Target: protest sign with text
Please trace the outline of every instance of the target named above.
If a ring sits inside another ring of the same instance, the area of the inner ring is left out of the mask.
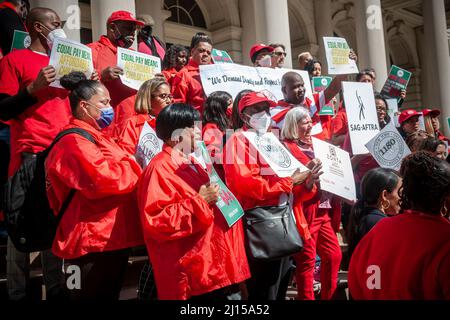
[[[141,133],[137,147],[135,156],[136,160],[141,166],[144,170],[150,162],[158,153],[162,151],[163,141],[158,138],[153,128],[146,122],[145,123]]]
[[[347,43],[346,39],[342,38],[332,37],[323,37],[324,44],[325,50],[328,66],[328,74],[354,74],[359,72],[355,60],[350,59],[349,55],[351,50]]]
[[[400,170],[401,163],[404,158],[411,153],[411,152],[403,138],[395,127],[394,123],[392,121],[384,127],[382,131],[366,144],[367,148],[379,165],[383,168],[387,168],[396,170]]]
[[[312,137],[312,140],[315,157],[322,161],[322,169],[323,173],[320,177],[320,182],[321,190],[327,191],[341,197],[351,201],[356,201],[356,191],[354,177],[349,153],[335,146],[316,138]]]
[[[290,71],[298,72],[304,80],[306,92],[305,96],[312,100],[312,91],[308,73],[305,71],[285,69],[277,69],[257,67],[249,67],[236,64],[213,64],[211,65],[200,65],[200,71],[201,81],[205,94],[208,95],[216,91],[224,91],[230,93],[234,99],[239,92],[246,89],[257,91],[267,90],[273,94],[277,100],[283,99],[283,94],[281,90],[281,80],[284,74]]]
[[[213,49],[211,53],[212,58],[214,62],[214,64],[218,64],[233,63],[233,62],[229,54],[225,51],[220,50],[216,49]]]
[[[82,44],[72,40],[56,37],[54,41],[50,57],[49,65],[52,65],[56,71],[56,80],[49,85],[55,87],[62,88],[59,81],[62,77],[74,71],[78,71],[84,73],[89,80],[94,70],[92,58],[92,52],[90,48]]]
[[[117,66],[123,69],[124,73],[120,77],[123,84],[133,89],[138,90],[144,82],[153,78],[156,74],[161,72],[161,61],[158,57],[154,57],[146,54],[118,47],[117,56]]]
[[[388,78],[382,89],[381,94],[386,97],[395,98],[399,98],[402,90],[406,90],[411,77],[412,73],[406,70],[400,68],[394,65],[392,65]]]
[[[271,131],[262,135],[250,130],[243,133],[250,143],[259,153],[275,174],[279,176],[280,178],[289,177],[298,169],[303,172],[308,170],[305,166],[298,161],[284,146],[274,134]]]
[[[372,84],[370,83],[342,82],[344,100],[347,114],[349,131],[353,155],[363,154],[367,154],[368,150],[364,145],[380,132]]]
[[[398,122],[399,117],[398,102],[396,99],[386,99],[387,105],[387,109],[388,107],[387,113],[391,119],[391,121],[395,121],[394,122],[395,127],[400,127],[399,120]]]
[[[18,50],[27,48],[29,47],[31,43],[31,39],[29,35],[29,33],[22,31],[18,30],[14,30],[14,33],[11,47],[10,51]]]
[[[229,227],[233,225],[243,217],[244,211],[240,204],[234,195],[220,178],[213,166],[209,153],[205,144],[203,141],[197,143],[199,151],[200,149],[202,159],[206,167],[206,170],[210,179],[210,183],[219,185],[219,198],[216,205],[223,215],[226,220]],[[194,157],[197,159],[199,157]]]

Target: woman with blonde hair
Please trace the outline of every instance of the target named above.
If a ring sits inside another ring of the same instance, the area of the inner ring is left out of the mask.
[[[135,115],[128,119],[123,125],[117,124],[117,128],[122,127],[120,131],[116,130],[115,135],[117,142],[122,149],[128,153],[134,155],[139,141],[140,136],[146,122],[153,129],[155,128],[156,118],[162,109],[172,103],[172,96],[170,92],[170,87],[164,78],[157,77],[143,83],[137,94],[134,107]]]

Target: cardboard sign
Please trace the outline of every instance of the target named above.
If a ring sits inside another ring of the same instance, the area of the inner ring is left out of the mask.
[[[23,31],[15,30],[14,32],[11,49],[10,51],[12,52],[16,50],[24,49],[29,47],[31,43],[31,39],[29,35],[29,33]]]
[[[213,166],[207,149],[205,143],[202,141],[197,143],[197,145],[201,152],[204,163],[205,162],[207,171],[210,178],[210,183],[219,185],[219,197],[218,201],[216,205],[223,215],[227,222],[229,227],[233,225],[243,217],[244,211],[237,199],[220,178]]]
[[[213,49],[211,53],[212,58],[214,62],[214,64],[218,64],[233,63],[233,62],[230,55],[225,51],[220,50],[216,49]]]
[[[314,150],[315,157],[322,161],[322,169],[323,173],[320,177],[320,182],[321,190],[327,191],[334,194],[351,201],[356,201],[356,190],[353,172],[349,153],[335,146],[316,138],[312,137],[312,141]]]
[[[373,91],[373,87],[371,83],[342,82],[344,98],[348,120],[349,131],[353,155],[366,154],[369,152],[365,146],[372,138],[378,134],[380,130]]]
[[[298,72],[304,81],[306,93],[305,96],[312,100],[312,91],[308,73],[305,71],[285,69],[277,68],[277,69],[258,67],[249,67],[236,64],[227,63],[225,64],[200,65],[200,75],[202,84],[204,91],[207,96],[216,91],[224,91],[229,93],[234,99],[239,92],[246,89],[257,91],[261,91],[266,90],[272,93],[277,100],[281,100],[284,98],[281,89],[281,80],[284,74],[290,71]]]
[[[398,109],[398,101],[395,99],[386,99],[387,105],[388,103],[388,108],[387,112],[389,116],[394,123],[395,127],[399,128],[400,126],[399,121],[398,121],[400,113]]]
[[[75,71],[79,71],[85,74],[88,79],[90,79],[94,70],[92,58],[92,53],[91,48],[72,40],[60,38],[56,37],[54,42],[50,57],[49,65],[51,65],[55,68],[57,76],[55,81],[50,84],[50,86],[62,88],[59,81],[63,76]]]
[[[135,156],[136,160],[141,167],[145,169],[151,161],[156,155],[162,151],[163,141],[158,138],[153,128],[146,122],[141,133],[137,147]]]
[[[332,37],[323,37],[324,44],[326,56],[328,64],[328,74],[354,74],[359,72],[355,61],[349,58],[350,52],[350,48],[347,43],[346,39],[342,38]]]
[[[270,132],[260,135],[253,131],[250,130],[243,133],[250,143],[259,153],[276,175],[278,175],[280,178],[289,177],[298,169],[303,172],[308,170],[305,166],[298,161],[284,146],[273,133]]]
[[[369,151],[380,166],[380,167],[385,168],[393,169],[398,171],[399,170],[403,159],[411,153],[411,152],[403,138],[395,127],[392,121],[386,125],[380,133],[367,143],[366,146]]]
[[[390,72],[381,92],[382,95],[386,97],[396,98],[400,97],[401,90],[406,90],[411,77],[412,73],[406,70],[400,68],[394,65],[391,68]]]
[[[161,72],[161,61],[158,57],[154,57],[146,54],[118,47],[117,54],[117,66],[123,69],[124,73],[120,78],[123,84],[133,89],[138,90],[145,81],[153,79],[156,74]]]

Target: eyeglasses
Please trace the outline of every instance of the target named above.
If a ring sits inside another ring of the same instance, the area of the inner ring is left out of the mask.
[[[282,56],[286,57],[287,55],[287,53],[285,52],[273,52],[272,55],[280,57]]]
[[[174,97],[170,94],[162,94],[158,95],[152,95],[153,98],[156,98],[157,97],[163,100],[167,100],[168,99],[172,100],[173,98]]]

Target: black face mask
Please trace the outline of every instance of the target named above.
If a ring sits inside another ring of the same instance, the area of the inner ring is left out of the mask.
[[[120,31],[116,24],[115,27],[114,35],[116,43],[119,47],[126,48],[128,48],[132,46],[134,40],[132,36],[123,36]]]
[[[142,38],[146,39],[152,36],[152,26],[146,26],[140,30],[140,35]]]

